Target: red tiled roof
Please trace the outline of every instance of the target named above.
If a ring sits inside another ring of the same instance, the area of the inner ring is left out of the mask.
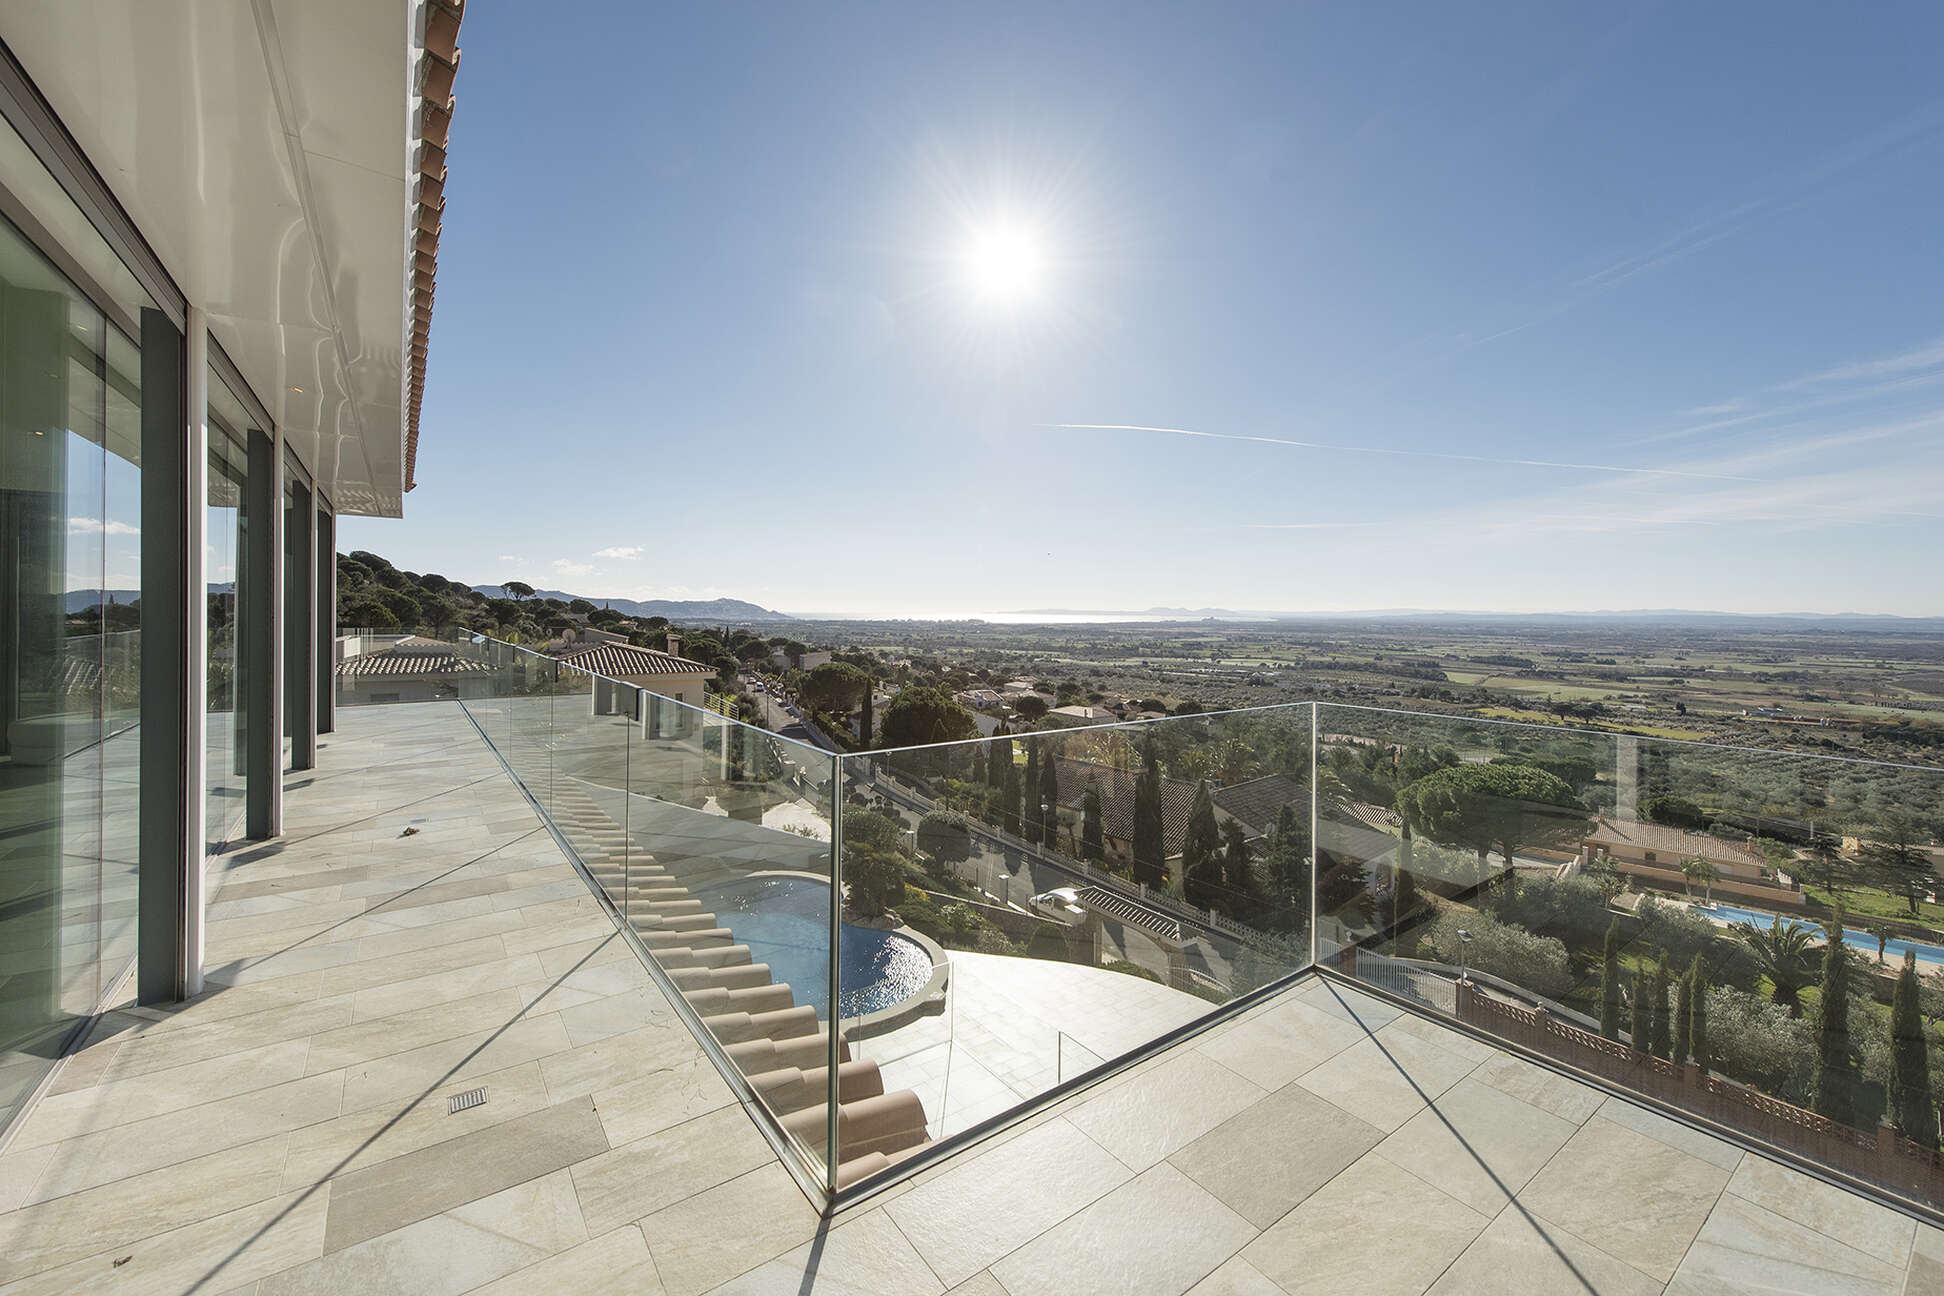
[[[407,637],[384,649],[348,658],[336,664],[336,674],[342,677],[355,678],[474,675],[490,673],[491,669],[485,662],[457,653],[451,644],[413,636]]]
[[[570,646],[553,654],[560,660],[576,668],[612,678],[691,674],[715,675],[715,667],[664,652],[622,644],[597,643]]]
[[[1603,817],[1585,840],[1593,845],[1606,847],[1623,846],[1651,851],[1675,861],[1694,855],[1713,861],[1738,863],[1750,867],[1767,867],[1767,859],[1743,844],[1704,834],[1699,834],[1668,826],[1639,822],[1615,823]]]
[[[1081,807],[1089,777],[1095,781],[1101,797],[1103,835],[1131,841],[1135,792],[1140,770],[1122,770],[1065,758],[1055,758],[1059,805],[1076,810]],[[1172,855],[1181,852],[1197,786],[1189,781],[1164,777],[1162,781],[1162,811],[1165,853]]]

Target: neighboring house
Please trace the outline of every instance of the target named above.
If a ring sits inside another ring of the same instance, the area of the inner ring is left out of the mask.
[[[371,637],[353,641],[365,648],[336,663],[337,686],[344,704],[365,704],[482,698],[492,696],[492,667],[467,653],[463,646],[415,636],[404,636],[390,643]]]
[[[981,688],[964,691],[956,695],[956,700],[975,710],[982,710],[1000,706],[1004,700],[995,690]]]
[[[798,669],[807,672],[832,660],[834,655],[829,651],[808,651],[802,654],[799,660],[793,661],[787,652],[780,648],[772,651],[769,659],[772,665],[779,670]]]
[[[1580,843],[1587,860],[1603,855],[1624,873],[1664,890],[1686,889],[1688,884],[1682,873],[1682,861],[1697,856],[1713,864],[1720,874],[1712,884],[1713,893],[1801,904],[1795,884],[1780,879],[1764,855],[1745,844],[1664,825],[1641,822],[1619,822],[1603,817]]]
[[[1210,795],[1217,809],[1242,824],[1252,838],[1266,837],[1273,827],[1284,805],[1295,805],[1307,817],[1311,800],[1309,789],[1301,783],[1282,774],[1271,774],[1214,790]]]
[[[1084,705],[1071,705],[1051,708],[1046,718],[1058,724],[1069,727],[1094,725],[1115,722],[1118,718],[1115,713],[1103,707]]]
[[[569,665],[697,707],[705,706],[706,683],[716,678],[716,670],[709,665],[657,650],[637,647],[623,643],[599,643],[573,646],[554,652],[556,657]]]

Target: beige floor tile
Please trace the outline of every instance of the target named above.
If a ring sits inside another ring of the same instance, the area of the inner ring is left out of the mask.
[[[574,1167],[573,1180],[591,1230],[601,1232],[648,1215],[774,1159],[774,1153],[739,1104],[707,1114],[587,1160]]]
[[[1524,1059],[1499,1052],[1480,1065],[1473,1074],[1477,1079],[1529,1104],[1575,1124],[1584,1123],[1606,1100],[1606,1095],[1600,1091]]]
[[[509,987],[478,994],[463,1000],[431,1004],[314,1035],[310,1041],[309,1072],[316,1073],[359,1064],[428,1046],[450,1039],[506,1025],[522,1017],[525,1002],[516,989]]]
[[[1630,1263],[1660,1283],[1668,1282],[1728,1182],[1730,1172],[1654,1139],[1596,1116],[1576,1133],[1520,1194],[1520,1204],[1533,1214]]]
[[[1909,1217],[1761,1156],[1747,1155],[1729,1183],[1728,1192],[1889,1264],[1902,1265],[1910,1253],[1917,1224]]]
[[[1800,1293],[1804,1296],[1895,1296],[1904,1288],[1905,1265],[1890,1264],[1730,1193],[1724,1195],[1702,1229],[1667,1288],[1668,1296],[1776,1296],[1781,1293]]]
[[[1379,1154],[1483,1213],[1493,1216],[1575,1132],[1570,1123],[1482,1083],[1474,1076],[1458,1083],[1436,1105],[1421,1112],[1389,1136],[1376,1148]]]
[[[1072,1110],[1065,1118],[1135,1171],[1145,1170],[1265,1095],[1264,1090],[1199,1052],[1187,1051],[1148,1072]]]
[[[871,1210],[715,1289],[722,1296],[795,1296],[814,1292],[834,1296],[879,1296],[893,1292],[915,1296],[936,1296],[945,1289],[883,1210]]]
[[[1236,1025],[1219,1035],[1196,1043],[1196,1049],[1265,1090],[1278,1089],[1331,1057],[1367,1038],[1367,1034],[1360,1026],[1293,1000]]]
[[[640,1230],[631,1225],[612,1230],[474,1290],[471,1296],[584,1296],[661,1296],[664,1291]]]
[[[1742,1149],[1720,1138],[1620,1098],[1610,1097],[1598,1110],[1598,1117],[1661,1141],[1678,1150],[1708,1162],[1732,1173],[1737,1169],[1744,1155]]]
[[[1008,1296],[1004,1288],[989,1271],[983,1271],[948,1291],[947,1296]]]
[[[951,1165],[884,1208],[945,1284],[961,1283],[1131,1177],[1125,1166],[1063,1118],[1051,1121],[965,1163]]]
[[[1259,1229],[1267,1227],[1383,1139],[1385,1133],[1299,1086],[1291,1085],[1251,1105],[1205,1135],[1174,1153],[1168,1161]]]
[[[639,1223],[668,1296],[697,1296],[814,1237],[820,1216],[787,1171],[773,1161],[647,1216]]]
[[[600,1155],[610,1147],[588,1099],[578,1099],[338,1176],[332,1181],[325,1251],[331,1253],[443,1211],[447,1211]]]
[[[698,1053],[690,1058],[617,1087],[601,1090],[592,1095],[594,1106],[611,1144],[619,1146],[735,1102],[735,1096],[712,1064]]]
[[[1532,1218],[1514,1206],[1506,1208],[1430,1289],[1433,1296],[1554,1296],[1558,1293],[1573,1293],[1577,1296],[1659,1296],[1661,1284],[1562,1229]]]
[[[502,1070],[557,1053],[571,1046],[567,1033],[555,1014],[533,1019],[522,1019],[492,1031],[481,1032],[373,1060],[346,1071],[343,1111],[354,1111],[382,1103],[395,1103],[415,1098],[429,1089],[461,1079]]]
[[[1137,1291],[1153,1296],[1179,1296],[1255,1238],[1257,1230],[1168,1164],[1161,1164],[1143,1173],[992,1265],[992,1271],[1012,1296],[1118,1296]]]
[[[1261,1235],[1243,1251],[1242,1258],[1293,1296],[1419,1296],[1486,1227],[1490,1219],[1374,1154],[1352,1165]]]
[[[1305,1073],[1296,1083],[1384,1132],[1393,1131],[1473,1070],[1475,1063],[1458,1054],[1424,1042],[1391,1024]]]
[[[587,1237],[567,1174],[563,1171],[507,1188],[498,1193],[373,1238],[263,1279],[258,1296],[332,1296],[355,1292],[363,1296],[455,1296],[577,1245]]]
[[[1238,1255],[1227,1261],[1189,1290],[1187,1296],[1285,1296],[1283,1289],[1265,1276],[1245,1259]]]

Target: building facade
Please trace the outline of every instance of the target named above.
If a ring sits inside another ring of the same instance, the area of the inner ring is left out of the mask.
[[[131,986],[142,1003],[191,997],[201,989],[204,868],[212,856],[280,830],[282,774],[311,766],[318,733],[331,730],[334,534],[339,515],[398,516],[412,482],[437,254],[460,3],[440,0],[214,0],[193,5],[132,0],[22,0],[0,10],[0,621],[0,1061],[0,1131],[4,1131],[102,1004]]]

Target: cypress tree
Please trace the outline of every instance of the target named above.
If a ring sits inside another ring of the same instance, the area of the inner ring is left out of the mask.
[[[1671,1052],[1670,1011],[1668,999],[1671,970],[1668,956],[1664,950],[1653,973],[1651,988],[1649,1051],[1656,1057],[1668,1058]]]
[[[1641,1052],[1647,1052],[1651,1036],[1651,1011],[1649,1005],[1649,983],[1647,973],[1636,970],[1632,979],[1630,1030],[1631,1048]]]
[[[1409,869],[1401,866],[1394,870],[1393,887],[1393,933],[1418,908],[1419,900],[1415,877]]]
[[[1025,772],[1022,781],[1023,801],[1022,834],[1028,842],[1037,845],[1043,840],[1042,814],[1039,794],[1040,788],[1040,745],[1028,738]]]
[[[1021,827],[1021,794],[1022,788],[1019,768],[1010,757],[1011,743],[1009,739],[1005,745],[1008,751],[1002,772],[1004,783],[1001,795],[1002,815],[1006,831],[1018,834]]]
[[[862,690],[859,724],[860,728],[860,739],[863,746],[867,748],[872,745],[872,735],[874,719],[873,713],[875,681],[867,678]]]
[[[1891,1015],[1891,1061],[1887,1098],[1888,1113],[1904,1136],[1927,1148],[1937,1149],[1939,1138],[1937,1113],[1930,1079],[1927,1040],[1921,1013],[1913,954],[1907,951],[1893,996]]]
[[[1622,1000],[1619,958],[1619,920],[1613,919],[1610,924],[1604,941],[1601,988],[1600,1035],[1610,1040],[1619,1040]]]
[[[1247,839],[1247,832],[1239,822],[1231,821],[1224,830],[1224,846],[1222,864],[1222,876],[1231,915],[1241,912],[1249,898],[1256,893],[1252,864],[1252,852]]]
[[[1814,1020],[1817,1060],[1811,1106],[1818,1114],[1846,1125],[1855,1126],[1859,1069],[1850,1036],[1848,975],[1843,934],[1843,915],[1840,907],[1827,929],[1820,998]]]
[[[975,784],[983,785],[987,783],[987,758],[985,744],[973,744],[970,773],[968,781]]]
[[[1006,782],[1005,769],[1011,763],[1013,754],[1012,742],[1007,736],[1009,729],[1005,722],[1001,721],[994,731],[995,735],[988,756],[987,775],[988,781],[993,788],[1003,791]]]
[[[1043,826],[1045,844],[1049,847],[1058,848],[1057,836],[1059,824],[1058,810],[1060,793],[1059,775],[1057,760],[1059,754],[1057,749],[1049,748],[1041,762],[1039,794],[1041,802],[1048,807]]]
[[[1220,850],[1222,845],[1220,831],[1215,817],[1207,780],[1203,779],[1199,783],[1191,810],[1183,847],[1182,872],[1185,898],[1192,904],[1209,909],[1217,908],[1222,899]]]
[[[1691,1048],[1692,1008],[1694,989],[1693,968],[1677,982],[1674,1018],[1674,1035],[1672,1059],[1677,1065],[1687,1062]]]
[[[1689,1019],[1689,1046],[1695,1063],[1704,1071],[1708,1068],[1706,1025],[1706,993],[1708,988],[1703,957],[1697,952],[1688,971],[1690,1008]]]
[[[1164,826],[1161,803],[1162,785],[1158,761],[1151,741],[1147,748],[1145,768],[1136,783],[1132,827],[1133,874],[1136,881],[1156,889],[1166,885]]]
[[[1102,817],[1102,803],[1096,779],[1090,774],[1082,802],[1082,823],[1081,846],[1083,858],[1093,862],[1103,858],[1104,848]]]

